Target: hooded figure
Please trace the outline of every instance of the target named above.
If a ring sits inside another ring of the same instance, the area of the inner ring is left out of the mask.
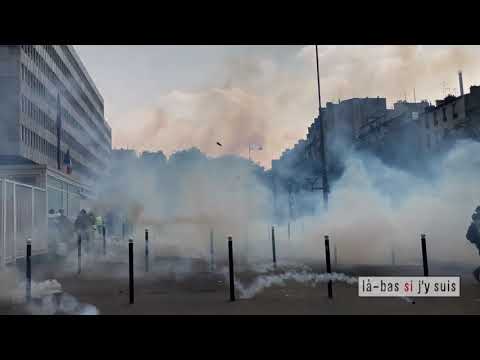
[[[54,209],[50,209],[48,213],[48,251],[51,258],[55,257],[57,252],[57,248],[60,236],[59,229],[59,224],[58,219],[60,215]]]
[[[84,209],[82,209],[77,217],[77,218],[74,225],[75,227],[75,231],[80,232],[85,232],[89,227],[89,222],[90,222],[86,212]]]
[[[475,212],[472,216],[472,222],[469,227],[466,236],[467,239],[476,246],[479,251],[479,256],[480,254],[480,207],[475,208]],[[480,282],[480,267],[478,267],[473,273],[476,280]]]
[[[60,241],[64,243],[66,249],[72,248],[72,243],[74,228],[72,222],[65,216],[63,208],[59,210],[58,224],[58,228],[60,239]]]

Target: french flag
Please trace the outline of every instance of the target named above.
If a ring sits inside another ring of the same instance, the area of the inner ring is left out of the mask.
[[[67,174],[71,174],[72,172],[72,163],[69,150],[68,149],[66,155],[65,153],[64,161],[64,165],[66,168],[66,172]]]

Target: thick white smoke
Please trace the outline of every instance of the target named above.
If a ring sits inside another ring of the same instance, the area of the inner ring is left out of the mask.
[[[28,313],[34,315],[54,315],[58,314],[75,315],[97,315],[101,313],[94,305],[81,303],[73,296],[64,292],[60,283],[55,279],[38,282],[34,281],[31,282],[31,300],[28,305],[26,301],[26,285],[25,281],[16,270],[10,269],[4,269],[0,274],[0,303],[12,306],[20,306]]]
[[[398,169],[387,166],[375,158],[353,152],[346,160],[345,172],[332,186],[329,211],[323,212],[321,193],[304,192],[299,195],[317,202],[317,213],[292,220],[290,240],[287,234],[287,224],[276,224],[273,218],[273,196],[263,177],[254,175],[251,164],[233,159],[229,162],[219,159],[194,159],[183,164],[169,165],[160,170],[145,168],[132,172],[128,167],[122,183],[123,190],[121,208],[137,207],[137,242],[143,246],[143,228],[149,227],[152,254],[162,256],[179,256],[209,259],[210,229],[214,230],[215,256],[217,260],[225,260],[227,253],[226,241],[228,236],[233,236],[235,257],[246,257],[250,263],[270,261],[272,255],[271,238],[271,225],[275,223],[277,256],[282,261],[324,261],[323,235],[329,235],[338,255],[338,261],[343,264],[390,264],[393,251],[398,264],[421,264],[420,235],[426,233],[429,259],[432,263],[447,262],[471,266],[478,261],[476,249],[465,238],[471,215],[480,200],[480,188],[475,184],[480,174],[480,166],[472,155],[480,151],[480,143],[461,141],[437,165],[433,178],[419,177]],[[289,205],[276,201],[280,207]]]
[[[339,273],[332,273],[330,274],[326,273],[318,274],[304,271],[300,272],[294,271],[290,271],[279,274],[261,275],[255,278],[251,284],[247,286],[243,284],[237,279],[235,281],[235,288],[239,291],[241,299],[250,299],[265,289],[274,286],[286,286],[287,280],[309,285],[313,287],[320,285],[318,284],[326,283],[330,281],[335,282],[344,282],[350,285],[356,284],[359,281],[355,278]]]
[[[396,252],[396,259],[403,263],[417,264],[421,263],[420,246],[420,234],[426,234],[429,258],[433,261],[467,264],[474,264],[478,262],[478,256],[474,246],[467,241],[465,237],[473,210],[479,205],[480,193],[476,180],[480,174],[480,165],[473,155],[480,150],[480,144],[475,142],[461,141],[439,163],[433,179],[420,178],[399,170],[388,167],[373,157],[363,157],[354,153],[347,159],[345,173],[334,186],[331,194],[329,211],[325,214],[320,214],[305,221],[306,237],[293,236],[295,247],[300,250],[299,256],[307,256],[314,251],[320,254],[323,235],[329,235],[333,244],[337,245],[339,258],[345,263],[374,263],[381,264],[390,263],[392,250]]]
[[[114,145],[139,149],[162,150],[168,154],[194,145],[209,155],[217,156],[225,153],[248,156],[248,143],[261,142],[264,147],[263,151],[255,153],[254,158],[264,166],[269,167],[271,158],[278,158],[285,148],[291,148],[300,138],[304,137],[310,124],[318,109],[315,55],[314,45],[303,46],[252,46],[249,51],[239,51],[234,55],[234,49],[226,47],[211,48],[212,55],[231,51],[233,56],[218,61],[225,62],[200,86],[194,88],[180,87],[159,92],[154,85],[145,94],[137,93],[142,101],[134,101],[132,96],[123,103],[110,106],[123,108],[109,115],[114,129]],[[457,71],[463,70],[466,91],[480,79],[477,63],[479,48],[471,46],[423,46],[419,45],[359,46],[332,45],[319,47],[319,65],[323,104],[356,97],[370,97],[385,96],[390,107],[398,99],[412,101],[415,88],[416,100],[427,99],[432,102],[445,96],[447,92],[459,94]],[[125,67],[114,68],[109,61],[108,69],[99,73],[99,78],[118,70],[121,78],[125,76]],[[153,56],[159,49],[149,47],[141,50],[135,49],[130,52],[139,56],[149,53]],[[139,81],[137,67],[130,82]],[[221,150],[214,143],[220,139],[225,143]],[[198,68],[195,57],[191,57],[194,64],[187,71]],[[173,51],[196,51],[186,46]],[[162,73],[156,63],[153,77]],[[95,50],[95,59],[104,50],[100,49]],[[146,64],[142,71],[148,71],[150,64]],[[113,82],[118,81],[116,76],[111,76]],[[144,88],[143,84],[138,84],[138,88]]]

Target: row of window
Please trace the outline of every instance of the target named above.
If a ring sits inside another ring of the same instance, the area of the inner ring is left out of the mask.
[[[50,57],[66,78],[74,80],[72,74],[59,55],[52,45],[42,45]],[[72,81],[73,86],[79,95],[100,123],[104,122],[101,115],[98,111],[93,105],[90,100],[83,91],[80,87],[76,81]]]
[[[86,77],[84,73],[71,53],[69,48],[65,45],[61,45],[61,47],[67,58],[75,69],[77,73],[81,78],[88,89],[93,98],[99,107],[101,108],[102,112],[104,111],[104,107],[102,102],[97,95],[95,91]]]
[[[58,179],[52,176],[48,175],[47,178],[47,186],[50,187],[54,188],[57,190],[59,190],[72,193],[79,193],[81,192],[81,188]]]
[[[433,111],[433,126],[436,127],[438,126],[439,122],[437,118],[437,111]],[[442,110],[442,118],[443,122],[447,122],[448,121],[446,113],[446,107],[443,107]],[[456,108],[455,103],[452,103],[452,109],[453,117],[454,119],[458,118],[458,113],[456,112]],[[430,124],[428,118],[425,121],[425,126],[428,130],[430,128]]]
[[[48,104],[53,105],[55,104],[55,99],[46,88],[42,82],[38,80],[34,74],[28,70],[26,66],[23,63],[21,66],[21,78],[36,94],[45,99]]]
[[[45,139],[26,127],[21,126],[21,139],[23,143],[39,152],[40,152],[51,159],[56,161],[57,157],[57,147],[53,145]],[[94,178],[93,173],[86,167],[71,157],[72,162],[72,166],[76,169],[74,170],[81,173],[85,176],[92,179]],[[65,153],[62,151],[60,154],[60,160],[62,164],[64,160]]]
[[[81,131],[84,130],[75,119],[65,108],[61,107],[61,113],[62,119],[65,119],[71,126],[76,128]],[[108,157],[108,152],[97,143],[98,142],[92,141],[93,150],[96,152],[100,153],[101,156]],[[99,162],[98,161],[86,148],[82,145],[78,143],[84,150],[81,151],[83,152],[87,152],[88,154],[88,158],[90,158],[95,159],[95,161],[100,165],[98,166],[103,166],[103,164]],[[70,137],[72,140],[76,142],[76,140],[73,140],[73,137]]]
[[[22,95],[21,102],[21,112],[25,114],[32,119],[37,122],[41,126],[49,131],[56,136],[56,131],[55,122],[43,111],[36,105],[29,100],[29,99]]]
[[[86,119],[93,131],[101,136],[105,142],[109,143],[109,140],[103,132],[98,129],[92,119],[87,114],[85,110],[80,106],[76,100],[70,93],[55,73],[50,67],[44,59],[39,54],[35,47],[31,45],[22,45],[22,48],[26,54],[30,57],[35,64],[50,81],[56,86],[61,88],[62,92],[75,110],[82,116]],[[49,46],[44,46],[45,49],[54,62],[53,56],[58,56],[53,47]],[[104,125],[102,121],[102,125]]]
[[[62,137],[63,141],[69,145],[69,147],[73,149],[84,156],[86,160],[91,162],[95,164],[101,168],[104,167],[103,163],[101,162],[95,157],[81,144],[76,140],[67,132],[63,129],[62,130]]]
[[[21,69],[21,76],[23,81],[36,93],[45,99],[50,105],[55,106],[53,105],[57,103],[55,99],[41,82],[35,76],[32,72],[30,72],[26,66],[22,64]],[[84,128],[80,124],[64,107],[61,108],[62,116],[71,126],[76,128],[86,134],[87,134]],[[108,156],[108,152],[103,148],[99,144],[93,140],[92,142],[95,144],[95,150],[101,152],[103,156]]]
[[[26,96],[22,96],[21,103],[21,111],[32,119],[36,122],[41,126],[46,129],[54,135],[57,136],[56,124],[51,118],[36,105],[30,101]],[[89,161],[90,161],[101,167],[105,166],[98,159],[91,154],[91,152],[76,140],[67,132],[62,128],[62,137],[64,142],[71,148],[80,153]]]
[[[80,97],[88,107],[100,126],[108,133],[108,128],[105,126],[102,114],[94,107],[90,100],[86,95],[83,90],[74,79],[69,69],[65,64],[57,52],[52,45],[43,45],[43,47],[57,67],[63,74],[67,79],[72,79],[71,83]],[[84,73],[80,71],[81,75]],[[93,98],[96,98],[95,94]]]
[[[21,125],[21,138],[22,142],[33,149],[38,151],[52,159],[56,159],[57,154],[56,150],[58,148],[47,141],[47,140],[39,136],[33,131]]]

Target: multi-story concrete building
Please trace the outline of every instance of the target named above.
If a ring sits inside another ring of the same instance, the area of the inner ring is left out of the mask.
[[[422,115],[429,106],[428,101],[423,101],[416,103],[411,103],[404,101],[398,101],[393,105],[393,109],[386,109],[382,116],[372,118],[361,127],[358,135],[355,140],[355,145],[358,150],[364,150],[374,154],[388,164],[412,170],[418,169],[422,168],[423,156],[420,143],[421,139],[421,132],[419,128],[419,120]]]
[[[51,176],[65,177],[64,161],[68,150],[71,158],[72,172],[65,178],[74,182],[85,191],[101,176],[107,167],[111,149],[111,129],[105,120],[103,99],[72,46],[66,45],[23,45],[19,46],[0,46],[0,123],[2,127],[0,147],[0,161],[2,165],[36,164],[45,166]],[[22,176],[22,180],[35,185],[42,185],[36,176],[29,178]],[[56,145],[60,139],[60,148]]]
[[[444,149],[448,149],[451,142],[461,138],[467,138],[480,140],[480,86],[472,86],[469,93],[457,97],[450,95],[444,99],[436,101],[436,105],[426,109],[425,113],[420,116],[421,139],[422,150],[426,153],[431,155],[440,152]]]
[[[420,120],[428,107],[428,102],[411,103],[404,101],[399,101],[394,104],[392,109],[387,108],[386,98],[355,98],[342,101],[337,104],[328,102],[322,110],[321,118],[324,123],[326,159],[330,181],[334,181],[343,173],[344,157],[352,149],[367,151],[373,153],[387,163],[398,166],[413,169],[420,168],[422,164],[422,132],[420,128]],[[308,191],[313,191],[322,187],[321,176],[323,165],[321,161],[321,145],[320,121],[317,117],[310,127],[305,140],[301,140],[291,149],[287,149],[278,160],[272,160],[272,175],[275,189],[297,191],[301,189]]]
[[[45,209],[62,210],[70,217],[76,216],[84,199],[94,195],[93,185],[104,173],[108,164],[111,151],[111,130],[104,117],[104,105],[102,97],[72,46],[68,45],[18,45],[16,46],[0,46],[0,177],[3,181],[3,199],[7,199],[11,194],[5,185],[16,183],[46,191],[47,196]],[[12,200],[15,208],[16,201]]]

